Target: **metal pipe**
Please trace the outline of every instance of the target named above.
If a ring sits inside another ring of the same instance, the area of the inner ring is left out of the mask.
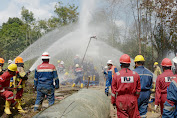
[[[90,39],[85,52],[82,60],[82,64],[80,65],[82,65],[86,55],[88,48],[92,38],[97,39],[96,36],[92,36],[91,38],[90,36]]]
[[[35,116],[33,118],[72,118],[108,118],[110,113],[110,100],[102,91],[90,89],[81,89],[79,92],[74,94],[70,96],[58,103],[54,105],[39,113]]]

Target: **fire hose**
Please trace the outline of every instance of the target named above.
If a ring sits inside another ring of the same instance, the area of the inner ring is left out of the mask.
[[[8,90],[12,90],[17,89],[20,85],[22,83],[23,79],[21,79],[17,86],[13,88],[8,88]],[[31,71],[29,71],[25,73],[28,75]]]
[[[23,79],[21,79],[17,86],[14,88],[8,88],[8,90],[13,90],[18,88],[22,82]]]

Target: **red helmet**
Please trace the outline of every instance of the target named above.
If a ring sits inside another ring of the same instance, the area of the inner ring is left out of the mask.
[[[129,55],[125,54],[121,56],[120,59],[120,63],[131,63],[131,60]]]
[[[164,58],[161,63],[162,66],[168,66],[166,67],[172,66],[172,63],[170,59],[166,58]]]

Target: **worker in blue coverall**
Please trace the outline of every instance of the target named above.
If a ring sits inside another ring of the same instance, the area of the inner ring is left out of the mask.
[[[83,72],[82,68],[79,67],[79,64],[76,64],[75,69],[76,67],[75,72],[76,80],[74,82],[72,86],[73,87],[75,87],[76,83],[77,85],[79,81],[81,84],[81,88],[83,88]]]
[[[38,65],[36,69],[35,68],[35,73],[34,84],[35,88],[37,91],[37,96],[34,108],[34,112],[35,111],[39,110],[39,106],[42,105],[43,99],[44,101],[44,99],[46,95],[49,103],[49,106],[53,105],[55,100],[54,95],[54,91],[59,88],[59,81],[56,69],[54,65],[53,64],[49,64],[49,61],[50,57],[48,52],[44,52],[41,57],[43,62],[42,64]],[[55,85],[53,84],[54,82],[55,80]]]
[[[138,108],[140,113],[140,117],[142,118],[146,118],[146,116],[148,104],[150,97],[151,92],[150,89],[152,88],[153,78],[153,74],[143,66],[145,61],[144,57],[141,55],[137,55],[135,58],[134,63],[135,61],[135,69],[134,71],[138,73],[140,77],[141,90],[140,95],[138,99]]]
[[[109,87],[111,86],[112,82],[113,75],[117,72],[118,72],[118,70],[114,65],[113,67],[113,63],[112,60],[108,60],[107,64],[108,68],[106,73],[106,70],[104,73],[106,74],[107,72],[107,76],[105,88],[105,93],[108,97],[109,91]]]
[[[175,74],[171,83],[170,84],[169,88],[167,90],[167,100],[164,104],[163,113],[162,118],[177,118],[177,55],[176,57],[172,59],[174,63],[175,67]]]

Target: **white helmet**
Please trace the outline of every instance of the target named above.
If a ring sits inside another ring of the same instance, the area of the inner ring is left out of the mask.
[[[108,67],[109,66],[105,66],[104,69],[107,69]]]
[[[61,60],[60,64],[64,64],[63,60],[62,62]]]
[[[79,58],[79,55],[77,54],[76,53],[75,58]]]
[[[48,52],[44,52],[42,55],[41,59],[50,59],[50,56]]]
[[[177,55],[176,57],[172,59],[174,63],[177,63]]]
[[[112,64],[113,66],[113,64],[112,60],[108,60],[107,64]]]
[[[79,64],[76,64],[75,67],[78,68],[79,66]]]
[[[8,64],[11,64],[12,62],[12,60],[8,60]]]

